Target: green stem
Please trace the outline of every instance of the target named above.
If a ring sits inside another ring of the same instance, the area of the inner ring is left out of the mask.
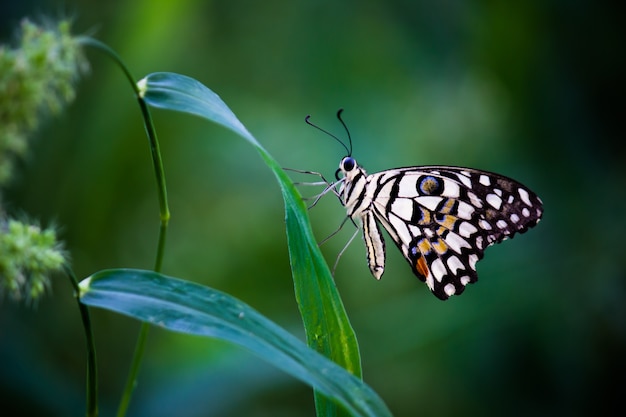
[[[170,213],[167,198],[167,193],[164,169],[157,136],[148,106],[144,99],[138,95],[138,103],[140,107],[144,121],[146,131],[149,141],[154,170],[157,181],[161,226],[160,231],[159,242],[155,264],[155,272],[160,272],[164,247],[164,240],[168,223],[170,218]]]
[[[82,37],[78,39],[82,44],[94,47],[109,55],[121,68],[129,81],[137,97],[138,102],[144,121],[145,130],[148,137],[153,165],[157,182],[157,188],[160,216],[160,229],[154,268],[155,273],[161,271],[165,247],[165,241],[168,223],[170,218],[164,169],[157,135],[147,103],[141,96],[139,88],[134,78],[117,53],[105,44],[95,39],[88,37]],[[143,357],[150,326],[146,323],[142,323],[136,344],[130,371],[125,386],[116,417],[124,417],[128,408],[134,389],[137,383],[137,377]]]
[[[112,48],[96,39],[86,36],[80,36],[76,38],[78,43],[87,46],[93,47],[105,53],[117,63],[124,73],[126,77],[130,83],[133,89],[138,96],[139,90],[133,77],[129,70],[124,63],[121,58]]]
[[[157,182],[160,216],[160,231],[154,270],[159,273],[161,270],[167,226],[170,218],[164,169],[157,136],[149,109],[147,104],[141,96],[141,92],[131,73],[117,53],[105,44],[95,39],[88,37],[79,37],[79,42],[85,45],[93,47],[100,50],[108,55],[118,64],[126,76],[137,97],[138,102],[144,122],[146,133],[148,137],[153,165]]]
[[[98,406],[97,389],[98,385],[97,378],[97,361],[95,343],[88,307],[80,302],[80,291],[78,281],[70,266],[65,263],[64,268],[69,278],[74,290],[83,325],[85,331],[87,347],[87,365],[86,388],[87,392],[86,403],[86,417],[96,417],[98,414]]]
[[[155,261],[154,272],[161,272],[163,255],[165,247],[166,236],[169,217],[169,211],[167,219],[161,219],[161,222],[159,234],[157,250],[157,255]]]
[[[146,342],[150,326],[146,322],[142,323],[136,344],[132,363],[119,406],[116,416],[119,417],[125,417],[132,395],[137,384],[137,378],[142,360],[145,349]]]

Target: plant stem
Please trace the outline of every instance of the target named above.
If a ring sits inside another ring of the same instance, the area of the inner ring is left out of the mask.
[[[80,292],[78,280],[69,265],[64,264],[65,271],[69,278],[74,290],[83,325],[85,331],[87,347],[87,365],[86,388],[87,392],[86,403],[86,417],[96,417],[98,414],[98,393],[97,389],[98,385],[97,374],[97,360],[94,336],[88,307],[80,302]]]
[[[116,416],[118,417],[122,417],[126,414],[132,395],[137,384],[137,377],[145,349],[146,342],[150,326],[147,323],[143,322],[137,339],[131,367],[120,402]]]
[[[148,106],[144,99],[138,95],[137,99],[144,119],[144,124],[149,141],[154,170],[157,182],[161,224],[159,236],[159,242],[157,251],[157,255],[155,263],[155,272],[160,272],[164,247],[164,242],[166,231],[170,216],[167,198],[167,193],[164,169],[157,136]]]
[[[90,37],[82,37],[79,41],[86,45],[94,47],[106,53],[120,66],[135,92],[142,115],[146,132],[149,142],[151,155],[157,183],[160,217],[160,229],[154,268],[155,273],[161,271],[165,245],[166,233],[170,217],[170,213],[167,198],[166,180],[157,135],[147,103],[140,95],[140,91],[134,78],[117,53],[105,44]],[[118,409],[117,417],[124,417],[128,408],[134,389],[137,384],[137,377],[143,357],[150,324],[143,322],[137,340],[130,370]]]
[[[106,54],[115,61],[122,70],[127,78],[136,94],[139,94],[139,90],[135,83],[134,78],[127,67],[123,62],[120,56],[111,48],[109,46],[98,40],[87,36],[80,36],[76,38],[78,43],[95,48]]]

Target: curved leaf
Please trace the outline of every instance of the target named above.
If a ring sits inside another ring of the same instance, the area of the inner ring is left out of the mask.
[[[160,72],[148,75],[137,83],[142,98],[152,106],[191,114],[205,118],[232,130],[256,146],[260,145],[217,94],[212,91],[195,79],[175,73]]]
[[[127,269],[115,269],[98,272],[80,283],[80,301],[86,305],[105,308],[174,331],[203,336],[214,337],[229,341],[247,349],[279,368],[313,387],[322,394],[342,405],[352,414],[358,416],[391,416],[390,412],[374,391],[360,380],[333,362],[308,347],[302,342],[243,302],[229,295],[210,288],[150,271]]]
[[[142,98],[151,106],[188,113],[202,117],[232,130],[254,145],[268,166],[274,173],[279,183],[285,204],[288,244],[296,298],[304,324],[308,344],[357,376],[361,377],[361,365],[357,340],[328,267],[319,249],[310,225],[306,208],[296,188],[280,166],[248,131],[218,95],[196,80],[182,75],[170,73],[152,73],[138,83]],[[316,395],[316,404],[318,415],[334,415],[333,404]]]

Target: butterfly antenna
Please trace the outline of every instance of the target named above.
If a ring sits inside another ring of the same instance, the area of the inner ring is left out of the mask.
[[[311,116],[307,115],[305,118],[305,122],[309,125],[323,132],[333,138],[338,142],[345,148],[348,153],[348,156],[352,155],[351,154],[351,149],[352,147],[350,138],[350,149],[347,147],[345,143],[341,141],[338,137],[316,125],[309,120]],[[338,114],[342,111],[343,110],[340,110]]]
[[[350,133],[348,128],[341,116],[342,112],[343,112],[343,108],[340,108],[337,113],[337,117],[343,126],[347,134],[349,141],[349,147],[348,156],[351,156],[352,150],[352,142]]]

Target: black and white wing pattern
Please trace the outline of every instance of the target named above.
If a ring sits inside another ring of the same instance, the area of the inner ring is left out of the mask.
[[[486,247],[512,237],[516,233],[523,233],[537,224],[543,213],[542,202],[536,194],[515,180],[493,173],[467,168],[444,166],[422,166],[393,169],[368,175],[351,156],[342,159],[338,171],[344,175],[340,180],[339,197],[351,218],[361,223],[371,272],[378,280],[383,275],[385,262],[385,247],[379,224],[385,228],[411,266],[413,271],[437,297],[443,300],[463,292],[467,284],[477,281],[476,264],[483,256]]]

